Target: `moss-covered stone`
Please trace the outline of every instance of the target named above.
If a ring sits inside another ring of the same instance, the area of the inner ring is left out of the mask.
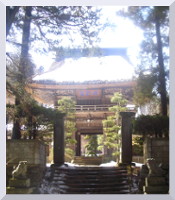
[[[144,193],[149,194],[168,194],[169,188],[168,186],[145,186],[143,187]]]
[[[11,187],[7,187],[6,192],[8,194],[32,194],[35,188],[29,187],[31,188],[19,188]]]
[[[30,179],[26,178],[28,179],[17,179],[13,178],[9,180],[9,185],[10,187],[21,188],[26,188],[30,187]]]

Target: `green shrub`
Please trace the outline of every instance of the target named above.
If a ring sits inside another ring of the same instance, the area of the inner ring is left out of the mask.
[[[169,118],[168,116],[156,115],[142,115],[140,116],[134,120],[133,121],[133,134],[139,135],[143,135],[143,137],[151,136],[154,137],[168,137],[169,135]]]
[[[97,156],[97,147],[98,149],[97,135],[86,135],[85,139],[88,139],[88,142],[85,146],[85,147],[87,151],[87,155],[90,156]]]
[[[143,156],[143,137],[141,136],[134,136],[132,139],[132,154],[136,156]]]

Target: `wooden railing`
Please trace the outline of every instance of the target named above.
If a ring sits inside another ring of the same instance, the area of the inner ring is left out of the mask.
[[[76,105],[75,108],[72,109],[74,109],[78,112],[81,111],[79,112],[84,111],[109,111],[109,108],[113,106],[114,105],[106,105],[108,104],[104,105],[103,104],[99,105]],[[134,111],[136,111],[134,107],[133,109],[129,110],[133,112]],[[54,107],[57,108],[58,108],[58,106]]]
[[[81,111],[79,112],[84,111],[108,111],[108,108],[112,106],[113,105],[76,105],[75,108],[72,109],[74,109],[78,112]],[[58,106],[55,106],[55,108],[58,108]]]
[[[110,105],[76,105],[76,109],[75,107],[76,111],[108,111],[108,108],[112,106]]]

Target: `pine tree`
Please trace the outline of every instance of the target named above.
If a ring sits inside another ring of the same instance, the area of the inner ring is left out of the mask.
[[[100,144],[99,145],[99,149],[102,150],[103,148],[106,149],[107,153],[107,156],[112,157],[118,162],[120,161],[120,157],[121,139],[121,121],[120,112],[128,110],[126,108],[126,106],[127,100],[119,93],[114,93],[114,95],[111,99],[111,102],[115,104],[115,105],[109,108],[109,111],[115,112],[113,116],[108,116],[106,120],[103,120],[103,135],[99,140]]]
[[[30,50],[34,50],[41,53],[47,53],[51,50],[54,51],[60,44],[61,40],[61,35],[71,36],[70,31],[74,30],[75,31],[79,32],[86,44],[92,44],[92,40],[98,33],[98,22],[99,15],[95,8],[86,6],[85,7],[73,6],[24,6],[10,7],[12,6],[6,8],[7,12],[7,16],[6,20],[7,24],[7,42],[14,46],[16,50],[15,54],[17,51],[19,55],[19,61],[15,70],[15,76],[17,76],[12,80],[8,80],[7,85],[8,85],[7,90],[13,94],[16,98],[15,103],[17,107],[21,105],[21,94],[24,94],[25,87],[32,78],[35,72],[35,67],[32,63],[30,53],[29,55]],[[19,115],[14,118],[13,139],[20,139],[21,135],[20,130],[22,125],[20,121],[21,116]],[[11,59],[13,56],[11,53],[7,52],[7,59]],[[16,66],[13,59],[10,61]],[[32,121],[31,116],[27,120]],[[19,40],[20,36],[22,36],[22,41]],[[14,79],[17,79],[15,84],[14,84]],[[14,70],[14,66],[10,69]],[[69,37],[70,41],[73,38]],[[8,74],[10,79],[11,75]],[[19,91],[24,91],[20,93]]]
[[[140,53],[140,64],[137,73],[139,74],[137,87],[135,91],[135,98],[136,102],[140,105],[147,102],[152,99],[156,95],[160,95],[161,108],[160,111],[162,115],[167,115],[167,109],[168,101],[166,87],[166,83],[168,76],[167,77],[168,65],[168,55],[167,51],[169,46],[168,41],[169,19],[169,7],[163,6],[133,6],[128,8],[128,10],[119,12],[119,14],[132,20],[138,26],[144,31],[144,36],[145,38],[141,46],[142,51]],[[151,80],[149,86],[149,90],[144,93],[145,89],[144,85],[148,85],[147,80]],[[140,83],[141,82],[144,84],[140,85]]]
[[[74,137],[76,130],[75,113],[75,103],[71,98],[65,97],[59,100],[58,101],[58,110],[66,114],[65,120],[64,121],[65,139],[65,159],[67,162],[71,162],[72,161],[75,154],[75,147],[76,141]]]
[[[85,145],[86,153],[88,156],[97,156],[97,147],[98,149],[97,135],[87,135],[86,134],[85,139],[88,140],[88,143]]]

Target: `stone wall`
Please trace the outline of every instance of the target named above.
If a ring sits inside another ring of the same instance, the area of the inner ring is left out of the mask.
[[[157,164],[163,163],[164,164],[169,164],[169,139],[167,138],[146,138],[144,142],[144,148],[143,146],[144,154],[144,163],[145,163],[147,158],[154,158],[156,160]]]
[[[6,169],[7,185],[10,178],[11,178],[11,174],[13,170],[13,167],[19,163],[19,161],[27,161],[27,165],[28,169],[27,172],[27,176],[30,177],[31,181],[31,186],[37,187],[39,185],[46,167],[47,147],[44,143],[38,140],[25,140],[21,139],[19,140],[7,140],[6,145],[6,163],[7,161]]]
[[[27,140],[20,139],[22,140],[7,140],[6,145],[6,159],[9,165],[10,164],[15,164],[20,162],[18,161],[27,161],[27,164],[34,165],[38,165],[45,166],[46,164],[46,145],[42,142],[38,140]]]

